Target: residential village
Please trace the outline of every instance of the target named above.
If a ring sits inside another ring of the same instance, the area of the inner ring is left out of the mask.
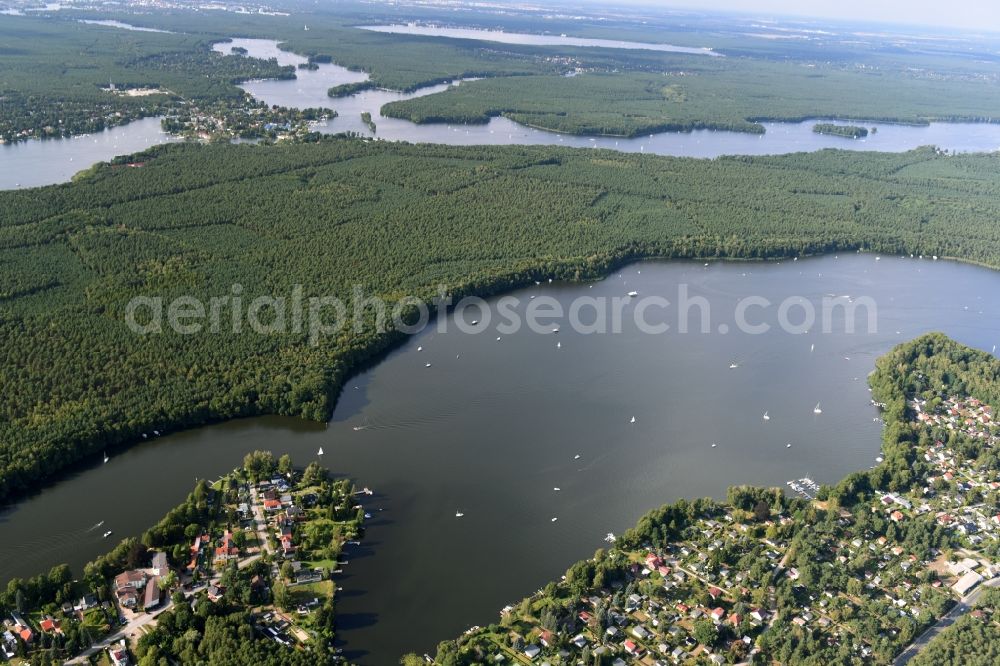
[[[122,665],[136,663],[136,646],[156,634],[158,617],[184,603],[194,608],[203,601],[234,610],[249,610],[255,637],[292,650],[308,650],[319,644],[325,652],[333,633],[333,601],[342,547],[359,539],[366,514],[359,500],[372,491],[356,491],[348,480],[330,481],[327,472],[314,463],[304,473],[295,471],[284,458],[279,466],[270,455],[257,452],[256,475],[243,467],[211,484],[200,482],[188,499],[138,541],[126,540],[100,562],[88,566],[88,575],[80,580],[65,579],[64,586],[73,599],[60,604],[49,594],[54,586],[41,590],[31,589],[38,580],[12,582],[13,604],[0,635],[3,658],[20,664],[43,653],[58,662],[78,654],[74,662]],[[94,571],[109,571],[102,584],[95,584]]]
[[[969,455],[969,442],[977,442],[988,453],[1000,436],[989,406],[974,399],[913,400],[908,404],[921,440],[916,452],[922,475],[906,488],[874,492],[850,511],[840,507],[832,489],[823,489],[816,500],[791,499],[763,489],[734,488],[725,504],[708,500],[678,503],[649,516],[623,537],[607,536],[614,545],[571,567],[562,580],[503,610],[499,624],[471,629],[453,644],[442,644],[437,663],[472,663],[477,657],[498,664],[597,664],[661,666],[672,664],[794,663],[811,654],[852,663],[888,663],[960,598],[972,599],[978,589],[1000,583],[1000,466],[991,454]],[[464,657],[451,662],[460,649]]]

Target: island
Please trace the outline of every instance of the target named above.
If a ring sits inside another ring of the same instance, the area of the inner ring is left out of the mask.
[[[864,138],[869,135],[869,130],[864,127],[849,125],[841,125],[829,123],[818,123],[813,126],[813,132],[815,133],[841,137],[855,139]]]
[[[938,664],[959,649],[971,658],[1000,654],[997,608],[1000,577],[1000,431],[993,406],[1000,404],[1000,361],[986,353],[965,347],[937,333],[899,346],[880,359],[870,381],[873,402],[886,422],[879,465],[851,474],[833,486],[820,486],[808,478],[790,482],[789,489],[732,487],[725,502],[708,499],[684,500],[652,511],[621,536],[607,535],[608,547],[569,567],[563,577],[501,611],[497,623],[470,629],[461,638],[440,643],[433,663],[448,666],[481,663],[583,663],[588,664],[665,663],[891,663],[899,654],[914,655],[929,641],[927,654],[913,663]],[[423,659],[407,654],[401,663],[414,666]],[[959,616],[959,624],[933,638]]]
[[[199,480],[188,498],[139,538],[126,538],[104,556],[86,565],[79,579],[64,564],[30,579],[12,579],[0,596],[0,608],[4,616],[0,648],[5,658],[40,663],[84,663],[103,652],[111,664],[220,664],[224,663],[305,665],[338,661],[334,647],[336,582],[343,548],[361,539],[367,514],[362,502],[371,490],[355,488],[348,479],[335,479],[315,461],[298,470],[286,454],[277,459],[268,451],[248,453],[241,467],[215,481]]]
[[[368,128],[373,134],[376,133],[376,123],[373,121],[371,113],[366,111],[361,113],[361,120]]]

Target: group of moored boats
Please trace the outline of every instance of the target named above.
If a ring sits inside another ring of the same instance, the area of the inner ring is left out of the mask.
[[[809,477],[803,477],[803,478],[786,482],[789,487],[806,499],[811,500],[815,498],[814,493],[819,492],[819,485]]]

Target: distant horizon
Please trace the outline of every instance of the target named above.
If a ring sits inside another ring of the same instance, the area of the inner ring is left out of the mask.
[[[1000,5],[991,6],[978,3],[974,0],[953,0],[946,15],[942,16],[940,3],[933,0],[914,0],[907,2],[900,0],[887,0],[881,3],[864,2],[860,0],[813,0],[807,4],[790,0],[757,0],[750,6],[743,0],[706,0],[702,5],[695,5],[693,0],[611,0],[616,4],[660,9],[699,12],[713,12],[765,17],[770,16],[794,19],[817,20],[851,23],[867,23],[955,31],[1000,34]],[[585,0],[589,4],[600,5],[602,0]]]

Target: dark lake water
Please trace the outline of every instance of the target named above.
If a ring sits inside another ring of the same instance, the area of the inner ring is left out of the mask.
[[[429,328],[374,368],[349,382],[327,427],[279,417],[247,419],[179,433],[141,444],[62,481],[0,514],[0,583],[13,575],[31,575],[65,560],[76,568],[110,547],[93,526],[103,519],[116,538],[139,534],[188,493],[197,477],[214,478],[236,466],[246,452],[259,448],[290,454],[302,466],[324,448],[323,464],[376,490],[366,505],[374,515],[362,547],[350,553],[337,606],[346,654],[363,664],[393,664],[404,651],[431,652],[439,640],[496,620],[501,607],[531,592],[601,546],[606,532],[620,533],[650,509],[681,497],[720,496],[733,484],[779,485],[805,475],[826,483],[875,463],[881,433],[865,382],[877,356],[924,331],[939,330],[987,351],[1000,341],[1000,281],[995,271],[949,262],[853,254],[781,263],[640,263],[591,284],[543,284],[514,292],[522,309],[536,297],[550,296],[567,307],[580,297],[662,296],[677,304],[679,284],[710,303],[710,334],[644,334],[634,324],[635,301],[625,306],[622,333],[582,335],[563,320],[559,334],[497,333],[483,315],[478,334],[462,334],[448,316],[446,332]],[[849,334],[834,320],[833,332],[742,334],[733,327],[737,301],[750,296],[765,296],[774,306],[752,311],[751,320],[775,325],[777,304],[792,296],[816,303],[829,294],[871,298],[877,307],[877,331]],[[649,320],[678,324],[675,309],[649,308]]]

